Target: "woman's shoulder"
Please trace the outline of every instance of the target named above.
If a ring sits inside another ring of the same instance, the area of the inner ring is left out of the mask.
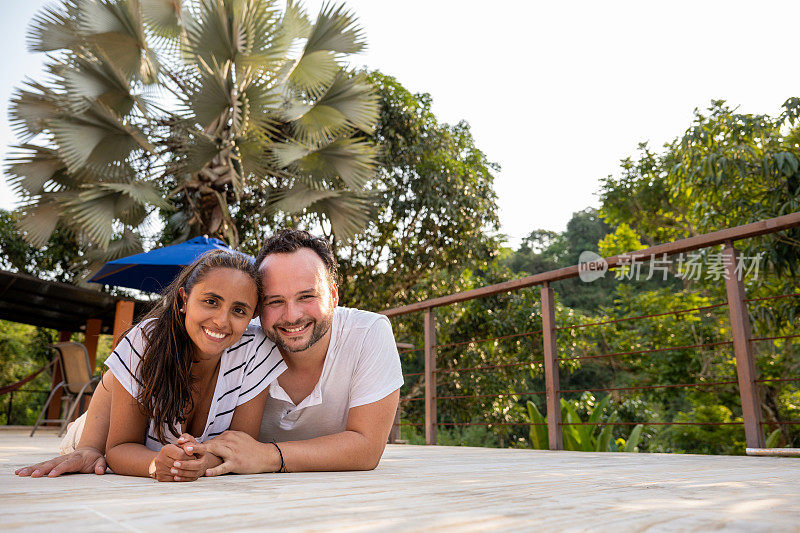
[[[240,339],[232,344],[232,346],[226,350],[226,354],[236,360],[245,360],[253,356],[255,353],[263,350],[265,346],[268,348],[274,344],[265,335],[260,325],[256,320],[250,323]]]
[[[156,319],[151,318],[142,321],[131,327],[121,339],[118,348],[126,348],[126,350],[133,350],[141,358],[141,349],[143,349],[150,332],[155,323]]]

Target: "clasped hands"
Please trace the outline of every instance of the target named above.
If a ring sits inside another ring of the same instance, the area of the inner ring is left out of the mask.
[[[184,433],[178,439],[176,444],[168,444],[163,447],[154,460],[155,470],[153,477],[159,481],[194,481],[204,475],[210,477],[232,472],[247,474],[264,472],[263,462],[264,458],[260,448],[265,446],[246,433],[238,431],[227,431],[201,444],[191,435]]]

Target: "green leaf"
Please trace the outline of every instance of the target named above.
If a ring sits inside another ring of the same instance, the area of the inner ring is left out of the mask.
[[[626,452],[636,452],[641,436],[642,431],[644,426],[641,424],[637,424],[633,429],[626,442],[624,450]]]
[[[341,67],[336,60],[334,53],[329,51],[322,50],[312,52],[304,53],[295,63],[289,74],[288,79],[291,85],[298,90],[307,92],[313,96],[321,94],[324,90],[334,79]]]
[[[531,425],[529,429],[529,437],[534,449],[549,449],[549,442],[546,425]],[[542,416],[535,404],[531,401],[527,401],[527,408],[530,422],[533,424],[546,424],[546,418]]]
[[[768,448],[774,448],[778,447],[780,441],[781,435],[781,429],[777,429],[772,431],[768,437],[767,436],[765,447]]]
[[[328,88],[315,104],[332,107],[341,113],[346,118],[349,125],[366,133],[372,133],[379,117],[379,104],[374,89],[363,74],[354,75],[349,77],[341,73]]]
[[[219,64],[215,62],[208,64],[199,58],[197,74],[188,86],[185,97],[185,104],[193,113],[197,120],[204,128],[208,128],[213,123],[219,120],[232,105],[232,87],[229,77],[230,63]]]
[[[612,395],[608,394],[598,402],[597,402],[592,412],[587,421],[588,423],[593,424],[599,423],[603,413],[608,406]],[[596,426],[590,425],[589,428],[593,428]]]
[[[596,444],[595,451],[602,452],[606,452],[611,451],[611,444],[613,436],[614,424],[617,420],[617,414],[614,413],[609,417],[607,425],[604,426],[598,437]]]

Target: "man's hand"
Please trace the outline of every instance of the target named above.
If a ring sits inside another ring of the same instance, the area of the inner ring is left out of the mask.
[[[36,478],[45,476],[50,477],[56,477],[62,474],[69,473],[90,473],[94,472],[98,475],[104,474],[106,470],[106,461],[103,453],[95,448],[83,447],[77,449],[71,453],[53,458],[33,465],[15,470],[15,474],[19,476],[28,476]]]
[[[185,462],[194,458],[185,453],[183,449],[174,444],[168,444],[163,446],[153,461],[156,467],[155,478],[159,481],[194,481],[204,473],[202,471],[190,470],[175,466],[175,464],[181,465]]]
[[[205,476],[215,476],[231,472],[236,473],[247,474],[276,471],[281,463],[274,445],[259,442],[245,432],[229,430],[214,438],[203,443],[195,444],[187,443],[184,447],[187,453],[205,454],[210,453],[222,459],[223,463],[215,467],[206,469]]]

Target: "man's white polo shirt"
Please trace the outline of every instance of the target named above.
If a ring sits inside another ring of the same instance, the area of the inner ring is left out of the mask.
[[[334,312],[330,345],[324,361],[321,377],[311,393],[296,406],[277,380],[271,384],[258,439],[263,442],[278,441],[303,440],[345,431],[349,409],[380,400],[399,388],[403,383],[400,361],[390,323],[387,317],[375,313],[337,306]]]

